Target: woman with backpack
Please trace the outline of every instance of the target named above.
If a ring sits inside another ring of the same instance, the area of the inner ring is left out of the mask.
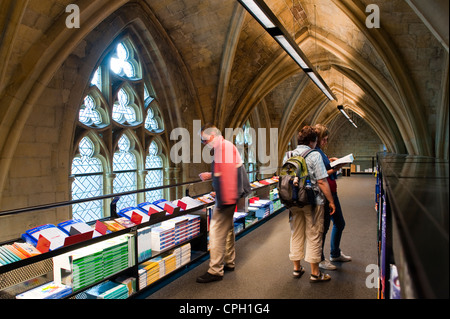
[[[291,231],[289,259],[293,262],[294,266],[293,277],[300,278],[305,271],[301,263],[303,259],[310,263],[311,271],[310,282],[321,282],[331,280],[330,276],[321,272],[319,268],[319,264],[321,260],[322,250],[323,223],[324,211],[324,197],[329,201],[330,214],[334,213],[335,208],[333,198],[327,180],[328,175],[320,153],[315,151],[309,153],[305,159],[312,187],[317,190],[315,198],[315,205],[307,205],[302,207],[296,206],[289,207],[289,219]],[[298,144],[297,148],[289,153],[289,156],[301,156],[310,149],[315,149],[317,142],[317,134],[311,126],[304,126],[298,136]],[[288,153],[283,162],[287,162]]]
[[[330,214],[328,208],[328,202],[325,203],[323,240],[322,249],[324,244],[328,230],[330,226],[330,221],[333,221],[333,225],[330,242],[330,260],[333,262],[346,262],[351,261],[351,257],[343,254],[340,248],[340,243],[343,231],[345,227],[345,222],[339,200],[337,193],[337,185],[336,181],[337,177],[336,172],[347,164],[341,164],[332,168],[329,164],[333,161],[338,159],[336,158],[330,158],[325,154],[323,150],[328,143],[329,132],[326,126],[317,123],[314,128],[318,136],[318,142],[316,148],[322,156],[323,161],[328,173],[328,181],[336,209],[334,214]],[[327,260],[322,251],[322,259],[319,265],[320,269],[331,270],[335,270],[336,266],[332,264],[329,260]]]

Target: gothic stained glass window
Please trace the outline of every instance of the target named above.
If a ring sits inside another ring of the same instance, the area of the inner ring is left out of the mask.
[[[113,183],[113,189],[114,193],[121,193],[136,190],[136,169],[137,167],[135,155],[130,152],[130,141],[126,135],[123,135],[118,142],[118,151],[114,154],[113,165],[113,169],[116,176]],[[136,193],[131,195],[126,195],[121,197],[117,204],[117,209],[120,210],[129,207],[134,207],[137,205],[136,200]]]
[[[104,195],[106,190],[108,194],[134,191],[140,187],[150,188],[163,185],[163,161],[159,155],[157,143],[151,144],[149,153],[140,153],[139,150],[145,149],[145,141],[153,138],[155,133],[160,134],[164,129],[164,123],[160,115],[155,93],[149,79],[147,69],[140,61],[140,54],[130,37],[125,36],[107,53],[92,74],[79,110],[75,139],[81,135],[90,137],[83,138],[79,144],[73,146],[77,150],[72,162],[72,200],[85,199]],[[102,200],[72,205],[72,217],[89,221],[109,216],[109,200]],[[152,192],[122,196],[117,205],[117,210],[138,205],[137,201],[162,199],[165,193],[161,190]],[[117,126],[133,126],[133,130],[120,136],[115,135]],[[98,147],[101,154],[114,154],[112,161],[108,161],[105,155],[96,155]],[[139,170],[146,170],[145,180],[141,181],[138,177]],[[106,177],[106,172],[114,172],[114,181]],[[144,129],[145,137],[136,135],[140,128]],[[118,142],[117,151],[109,149]]]
[[[94,146],[92,142],[88,137],[84,137],[79,144],[79,152],[80,156],[73,159],[72,166],[72,175],[74,176],[74,180],[72,184],[72,199],[75,200],[101,196],[103,190],[102,165],[99,159],[92,157],[94,153]],[[90,201],[73,205],[72,210],[73,218],[77,218],[87,222],[98,219],[103,217],[103,207],[101,199],[100,201]]]
[[[147,117],[145,123],[145,128],[150,131],[155,131],[159,129],[159,126],[157,120],[155,119],[155,115],[153,110],[150,107],[148,110]]]
[[[98,125],[102,123],[102,119],[100,114],[96,109],[96,105],[95,101],[92,96],[88,95],[84,98],[84,103],[80,110],[79,115],[79,120],[84,124],[88,125],[95,124],[93,125]]]
[[[149,150],[149,154],[146,158],[146,165],[147,175],[145,179],[145,188],[151,188],[161,186],[163,185],[163,163],[161,158],[158,154],[158,147],[156,143],[152,142]],[[154,190],[156,191],[146,192],[146,201],[151,202],[158,200],[163,198],[163,190]]]
[[[110,61],[110,66],[112,71],[117,74],[121,76],[125,76],[129,78],[133,78],[137,75],[132,59],[131,52],[123,43],[119,43],[113,56]]]
[[[136,113],[134,109],[130,105],[130,97],[128,93],[123,88],[119,90],[116,103],[114,105],[112,118],[117,122],[125,122],[132,123],[136,121]]]

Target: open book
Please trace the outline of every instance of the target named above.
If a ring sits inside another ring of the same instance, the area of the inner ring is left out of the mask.
[[[333,167],[334,167],[340,164],[348,163],[352,163],[354,159],[353,156],[353,154],[349,154],[335,161],[330,163],[330,166]]]

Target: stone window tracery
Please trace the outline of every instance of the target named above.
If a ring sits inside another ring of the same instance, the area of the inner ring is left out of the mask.
[[[148,71],[142,63],[140,56],[130,36],[123,36],[105,55],[93,72],[84,96],[80,104],[77,127],[73,141],[81,141],[75,144],[71,166],[72,189],[71,187],[72,200],[89,198],[110,194],[115,194],[163,185],[164,171],[164,155],[161,151],[159,136],[164,132],[164,123],[157,98],[148,77]],[[89,221],[109,216],[110,199],[72,205],[72,217]],[[141,202],[163,198],[163,190],[122,196],[117,204],[117,210],[129,207],[134,207]],[[136,133],[140,127],[144,128],[145,136]]]

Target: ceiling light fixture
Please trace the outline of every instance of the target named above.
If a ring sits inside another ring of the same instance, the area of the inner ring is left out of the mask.
[[[337,100],[336,96],[333,93],[322,78],[314,68],[298,45],[290,36],[279,20],[263,0],[237,0],[265,29],[293,59],[327,97],[330,100]]]
[[[355,128],[359,128],[357,126],[345,111],[343,105],[338,105],[337,107],[338,109],[347,119]]]

